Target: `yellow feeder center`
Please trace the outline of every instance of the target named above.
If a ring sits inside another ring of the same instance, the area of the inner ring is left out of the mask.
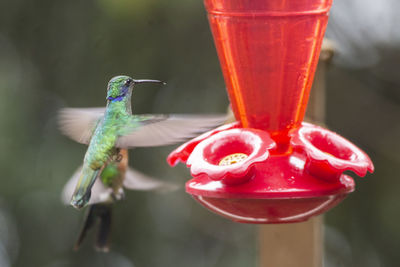
[[[232,165],[237,163],[243,161],[248,158],[248,155],[247,155],[243,153],[233,153],[235,154],[231,154],[225,157],[219,162],[219,166],[223,166]]]

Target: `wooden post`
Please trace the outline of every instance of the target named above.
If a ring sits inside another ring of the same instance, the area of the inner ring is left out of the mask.
[[[322,267],[323,251],[322,223],[323,219],[322,216],[317,216],[305,222],[297,223],[264,225],[260,226],[260,251],[259,253],[260,267]]]
[[[307,107],[306,116],[305,120],[319,124],[324,124],[325,120],[325,112],[326,78],[326,70],[330,62],[333,55],[334,50],[334,46],[330,40],[324,39],[321,50],[319,61],[315,75],[312,88],[310,92],[310,96],[309,101]]]
[[[259,231],[259,267],[321,267],[323,262],[323,215],[312,218],[305,222],[298,223],[261,225]],[[325,118],[325,70],[333,54],[333,46],[331,42],[325,39],[322,46],[319,63],[316,72],[312,89],[310,95],[306,116],[307,120],[323,125]]]

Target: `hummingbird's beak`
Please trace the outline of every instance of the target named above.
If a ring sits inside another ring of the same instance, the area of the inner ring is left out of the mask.
[[[150,80],[146,79],[142,79],[140,80],[133,80],[135,84],[142,83],[162,83],[164,85],[167,83],[157,80]]]

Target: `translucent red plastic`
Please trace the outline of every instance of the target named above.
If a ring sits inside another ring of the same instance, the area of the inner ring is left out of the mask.
[[[184,161],[191,170],[192,179],[186,183],[186,191],[202,205],[216,213],[237,222],[252,223],[285,223],[302,221],[331,209],[356,188],[353,179],[342,172],[349,170],[361,176],[373,171],[373,164],[365,153],[343,137],[313,124],[302,123],[327,21],[331,0],[204,0],[233,111],[238,122],[226,125],[204,134],[182,145],[170,154],[167,160],[171,166]],[[219,163],[235,154],[243,155],[242,160],[228,165]]]
[[[313,79],[328,18],[327,14],[332,0],[297,0],[293,1],[261,0],[242,1],[222,0],[206,0],[205,3],[211,28],[214,38],[231,104],[236,118],[242,122],[243,127],[248,127],[268,130],[272,137],[279,142],[287,142],[287,133],[292,129],[300,126],[305,113],[308,98]]]

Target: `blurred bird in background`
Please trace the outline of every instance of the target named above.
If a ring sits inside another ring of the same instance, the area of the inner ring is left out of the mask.
[[[87,232],[98,223],[98,229],[96,235],[95,247],[97,251],[108,252],[109,248],[112,213],[111,215],[112,204],[124,198],[124,189],[143,191],[170,192],[180,188],[177,184],[160,180],[153,178],[133,169],[128,166],[128,152],[125,148],[120,150],[121,159],[118,161],[112,161],[105,166],[98,179],[94,183],[92,190],[92,196],[88,203],[89,207],[81,231],[73,249],[77,250],[86,236]],[[69,204],[76,184],[82,170],[82,166],[80,166],[65,186],[62,193],[62,201],[67,205]]]

